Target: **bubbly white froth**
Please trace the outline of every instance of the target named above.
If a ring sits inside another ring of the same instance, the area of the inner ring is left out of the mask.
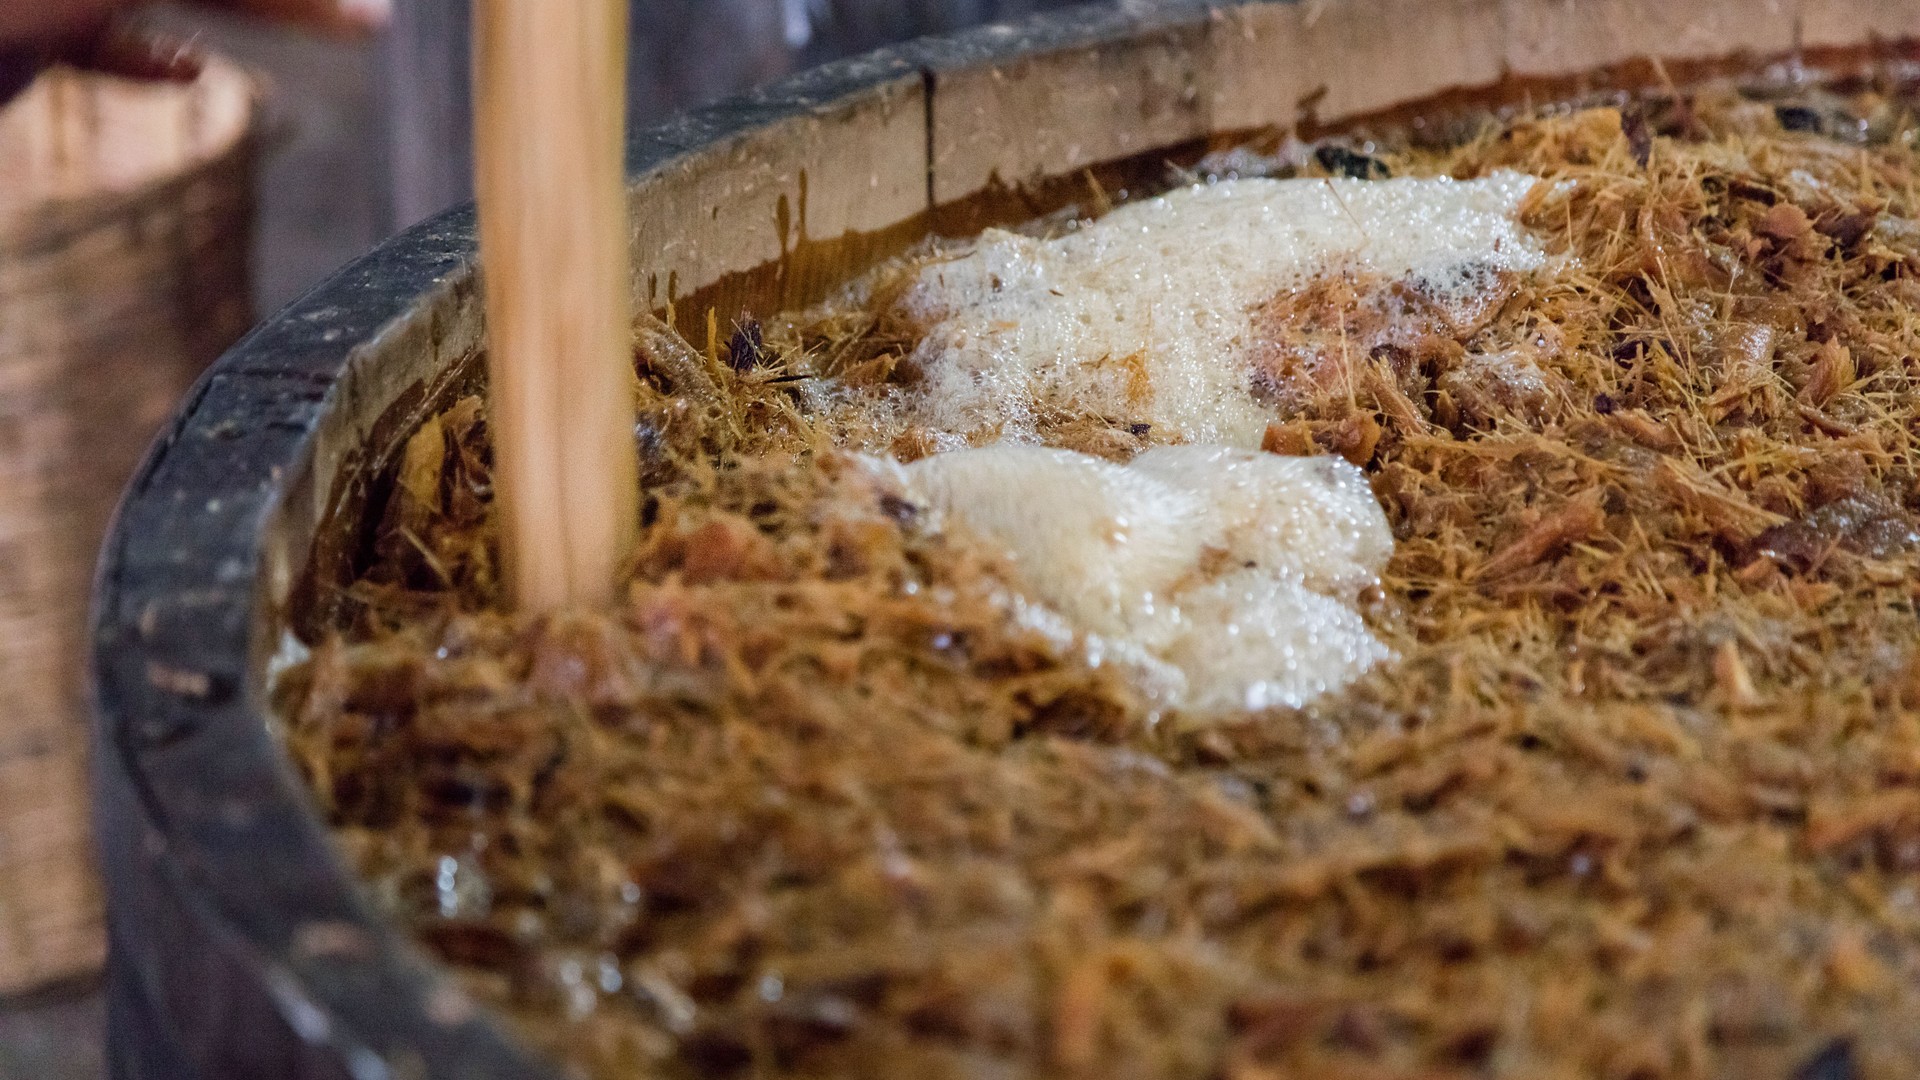
[[[920,378],[889,404],[904,406],[941,452],[893,472],[907,494],[1006,550],[1017,570],[1023,616],[1078,635],[1096,654],[1132,664],[1146,691],[1187,716],[1214,718],[1305,702],[1346,685],[1390,654],[1359,612],[1359,596],[1376,582],[1394,547],[1385,517],[1360,471],[1340,459],[1283,457],[1254,451],[1286,393],[1255,394],[1256,316],[1262,307],[1331,273],[1409,289],[1440,310],[1473,311],[1491,274],[1530,272],[1547,264],[1544,249],[1516,220],[1535,177],[1502,171],[1482,179],[1294,180],[1245,179],[1192,187],[1121,209],[1056,240],[990,230],[966,254],[922,268],[900,302],[923,335],[912,357]],[[1124,465],[1039,445],[1049,421],[1092,414],[1111,422],[1148,423],[1158,444]]]
[[[1149,450],[1125,466],[1067,450],[1006,444],[931,456],[895,472],[907,495],[1002,547],[1011,555],[1026,593],[1119,657],[1147,658],[1165,705],[1197,718],[1215,718],[1277,706],[1296,706],[1346,684],[1389,655],[1357,610],[1359,592],[1375,582],[1393,548],[1386,519],[1358,468],[1335,458],[1294,458],[1219,446],[1178,446]]]
[[[1051,411],[1150,423],[1159,431],[1187,442],[1256,447],[1272,414],[1253,397],[1246,356],[1255,306],[1326,272],[1346,271],[1414,282],[1437,300],[1476,288],[1487,271],[1529,271],[1545,264],[1544,250],[1516,221],[1516,211],[1536,178],[1502,170],[1482,179],[1241,179],[1191,187],[1119,209],[1074,233],[1048,240],[989,230],[966,256],[926,266],[902,300],[907,314],[927,330],[913,357],[925,377],[914,394],[916,418],[944,449],[994,440],[1034,441],[1037,420]]]
[[[1122,638],[1164,602],[1166,589],[1199,561],[1206,534],[1195,526],[1210,510],[1207,499],[1138,470],[1067,450],[1006,445],[932,456],[906,468],[917,496],[1003,545],[1035,596],[1073,619],[1082,630]]]

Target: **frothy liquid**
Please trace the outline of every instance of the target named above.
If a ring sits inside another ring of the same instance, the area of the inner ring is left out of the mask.
[[[910,409],[942,450],[996,441],[1037,442],[1036,427],[1049,415],[1087,414],[1151,424],[1161,439],[1257,447],[1273,410],[1256,399],[1248,359],[1254,307],[1325,273],[1342,272],[1407,284],[1429,304],[1469,306],[1490,273],[1531,271],[1547,262],[1543,248],[1516,221],[1516,210],[1537,179],[1503,170],[1483,179],[1243,179],[1191,187],[1119,209],[1067,236],[1046,240],[989,230],[968,254],[924,268],[901,302],[925,333],[912,358],[924,376]]]
[[[1548,262],[1543,247],[1517,223],[1517,211],[1537,179],[1504,171],[1482,179],[1242,180],[1192,187],[1122,209],[1052,241],[990,231],[967,254],[923,268],[900,303],[925,333],[911,358],[920,375],[901,402],[940,451],[895,474],[910,495],[1003,547],[1018,568],[1025,599],[1062,618],[1104,656],[1131,660],[1148,692],[1188,717],[1218,718],[1306,702],[1346,685],[1389,654],[1359,612],[1359,596],[1377,580],[1393,550],[1388,525],[1361,472],[1341,459],[1280,457],[1253,449],[1292,395],[1267,364],[1265,395],[1257,394],[1258,311],[1333,273],[1368,280],[1383,298],[1408,297],[1429,318],[1484,309],[1490,277],[1535,270]],[[1050,422],[1085,416],[1147,427],[1158,446],[1123,464],[1042,445]]]
[[[1012,556],[1025,592],[1092,637],[1100,650],[1150,669],[1149,687],[1168,707],[1197,718],[1216,718],[1278,706],[1297,706],[1347,683],[1389,655],[1356,610],[1358,594],[1376,581],[1393,549],[1388,523],[1359,469],[1338,458],[1297,458],[1218,446],[1173,446],[1147,450],[1126,466],[1059,448],[1003,445],[927,457],[895,473],[906,495],[1003,547]]]

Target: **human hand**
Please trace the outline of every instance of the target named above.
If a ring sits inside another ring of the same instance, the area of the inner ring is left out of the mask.
[[[0,104],[26,85],[41,68],[55,61],[137,78],[190,79],[200,71],[201,57],[193,44],[153,33],[123,21],[122,16],[139,6],[138,0],[0,0]],[[393,0],[195,0],[198,6],[257,15],[330,34],[351,36],[371,32],[388,22]]]

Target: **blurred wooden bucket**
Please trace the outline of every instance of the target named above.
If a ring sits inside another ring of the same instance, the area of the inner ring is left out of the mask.
[[[0,995],[92,971],[103,958],[102,909],[87,821],[87,743],[83,687],[84,625],[96,552],[122,487],[154,433],[201,370],[250,325],[249,258],[258,100],[254,79],[233,64],[216,61],[192,84],[147,84],[63,70],[50,71],[0,112],[0,686],[6,697],[0,716]]]

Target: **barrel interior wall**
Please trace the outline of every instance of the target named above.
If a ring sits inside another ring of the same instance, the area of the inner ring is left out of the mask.
[[[1172,157],[1224,132],[1316,130],[1470,91],[1481,100],[1653,81],[1790,58],[1805,44],[1895,42],[1917,30],[1896,0],[1706,0],[1682,5],[1653,0],[1470,0],[1440,6],[1420,0],[1353,0],[1347,3],[1278,2],[1160,8],[1153,15],[1084,14],[1060,40],[995,42],[996,29],[899,48],[836,99],[808,97],[802,113],[747,130],[643,176],[634,187],[636,300],[658,311],[672,304],[684,328],[703,334],[708,306],[726,318],[742,310],[769,311],[804,305],[925,234],[973,229],[1048,208],[1047,185],[1126,162]],[[1029,197],[992,199],[1013,190]]]
[[[465,265],[456,265],[410,308],[357,352],[332,394],[339,407],[324,409],[314,427],[311,453],[300,470],[287,479],[285,493],[262,541],[262,574],[269,615],[262,623],[255,655],[273,656],[287,628],[306,640],[339,620],[345,599],[339,587],[352,580],[389,492],[392,455],[425,419],[481,384],[481,341],[484,329],[476,277]],[[431,223],[420,229],[441,231],[449,251],[462,251],[470,242],[470,230]],[[363,271],[378,279],[380,267],[365,267]]]
[[[704,151],[642,175],[631,189],[636,306],[659,310],[747,268],[767,267],[763,277],[740,283],[733,298],[742,306],[765,311],[811,302],[864,267],[900,251],[916,238],[927,206],[927,87],[919,72],[911,68],[820,105],[805,104],[791,115],[746,129]]]
[[[1806,49],[1858,49],[1864,42],[1895,42],[1913,38],[1920,27],[1912,5],[1902,0],[1795,0],[1792,7],[1797,46]],[[1730,20],[1738,18],[1744,5],[1724,0],[1730,8]]]

